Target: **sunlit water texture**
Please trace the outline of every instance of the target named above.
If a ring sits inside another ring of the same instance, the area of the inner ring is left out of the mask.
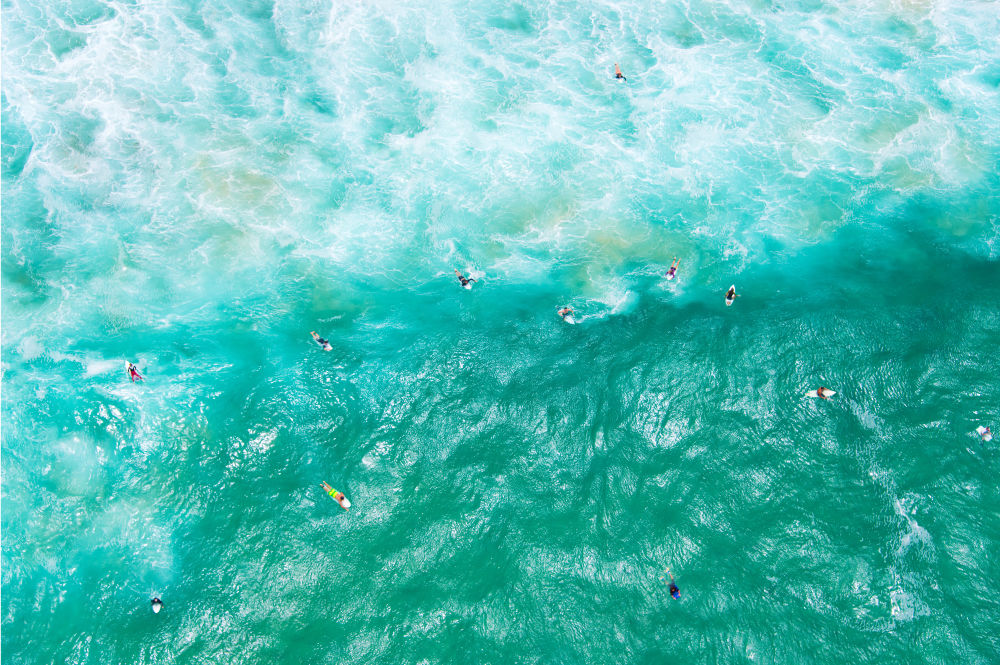
[[[2,663],[219,663],[566,664],[668,663],[998,663],[1000,624],[1000,452],[973,432],[980,423],[1000,430],[1000,174],[1000,5],[972,0],[455,3],[422,2],[4,0],[2,4]],[[683,594],[672,601],[659,577],[669,565]],[[346,513],[319,486],[326,480],[353,502]],[[828,402],[804,396],[821,384],[838,392]],[[460,289],[453,268],[478,278],[471,291]],[[135,362],[146,381],[130,383],[124,361]],[[682,259],[676,281],[662,279],[674,256]],[[576,310],[577,326],[559,320],[561,306]],[[308,336],[313,329],[332,343],[326,353]],[[728,308],[722,296],[731,283],[741,296]]]

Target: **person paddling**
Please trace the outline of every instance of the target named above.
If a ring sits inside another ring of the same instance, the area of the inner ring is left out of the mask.
[[[558,313],[565,321],[568,318],[572,318],[574,311],[569,307],[565,307],[559,310]]]
[[[821,386],[817,389],[816,394],[819,397],[824,400],[829,399],[829,395],[833,393],[830,389]]]
[[[159,613],[163,606],[162,601],[158,597],[154,597],[151,601],[151,605],[153,613]]]
[[[133,383],[138,380],[143,382],[144,378],[139,372],[134,364],[126,360],[127,373],[128,372],[130,379]]]
[[[472,278],[467,278],[462,275],[456,268],[455,273],[458,278],[460,282],[462,287],[467,289],[471,289],[471,284],[477,281]]]
[[[315,331],[311,331],[311,335],[316,342],[326,351],[332,350],[332,347],[327,339],[320,337]]]
[[[340,506],[346,510],[350,508],[351,504],[344,494],[333,488],[323,480],[322,485],[329,495],[337,501]]]
[[[669,584],[669,591],[672,598],[679,600],[680,596],[680,592],[677,586],[674,581],[674,577],[668,568],[664,571],[669,575],[670,579]],[[666,583],[665,578],[661,577],[660,579]]]
[[[670,268],[666,274],[666,280],[672,280],[675,278],[678,265],[679,265],[679,258],[675,258]]]
[[[614,64],[615,72],[615,77],[616,79],[620,79],[624,81],[627,81],[626,77],[624,76],[617,63]]]

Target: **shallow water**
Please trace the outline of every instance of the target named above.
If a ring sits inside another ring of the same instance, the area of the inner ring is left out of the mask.
[[[1000,312],[1000,13],[995,2],[897,2],[511,3],[123,2],[12,0],[3,4],[2,175],[3,663],[335,662],[339,663],[998,662],[999,452],[973,433],[979,423],[998,426]],[[346,514],[319,487],[325,479],[353,502]],[[683,596],[673,602],[658,577],[672,568]],[[803,397],[820,384],[838,391],[829,402]],[[460,290],[452,268],[478,277],[472,291]],[[146,382],[128,383],[124,360],[137,362]],[[661,279],[673,256],[682,257],[677,281]],[[555,312],[573,306],[579,325],[565,326]],[[310,329],[331,340],[329,354],[309,340]],[[731,282],[741,295],[729,309],[722,300]],[[164,598],[163,613],[149,612],[152,595]],[[628,81],[611,78],[617,61]]]

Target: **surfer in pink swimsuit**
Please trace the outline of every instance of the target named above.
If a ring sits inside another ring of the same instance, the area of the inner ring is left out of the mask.
[[[670,280],[674,279],[676,275],[676,271],[679,264],[679,258],[675,258],[670,268],[666,274],[666,279]]]
[[[127,370],[129,374],[131,382],[135,382],[137,380],[141,381],[145,379],[138,371],[135,365],[127,361]]]

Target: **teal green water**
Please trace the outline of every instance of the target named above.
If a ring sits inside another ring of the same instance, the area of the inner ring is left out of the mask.
[[[999,663],[1000,452],[973,432],[980,423],[1000,430],[1000,45],[1000,11],[996,2],[747,0],[689,3],[339,3],[226,0],[216,3],[4,0],[2,22],[2,662],[7,663]],[[347,513],[321,491],[324,479],[352,499]],[[671,601],[659,577],[670,565],[683,596]],[[471,292],[459,289],[453,267],[479,278]],[[838,391],[829,402],[803,397],[820,384]],[[138,363],[146,382],[129,383],[124,360]],[[568,303],[581,321],[569,327],[555,313]],[[682,257],[677,281],[661,278],[673,256]],[[734,281],[742,296],[728,309],[722,295]],[[327,354],[309,339],[311,329],[332,340]]]

